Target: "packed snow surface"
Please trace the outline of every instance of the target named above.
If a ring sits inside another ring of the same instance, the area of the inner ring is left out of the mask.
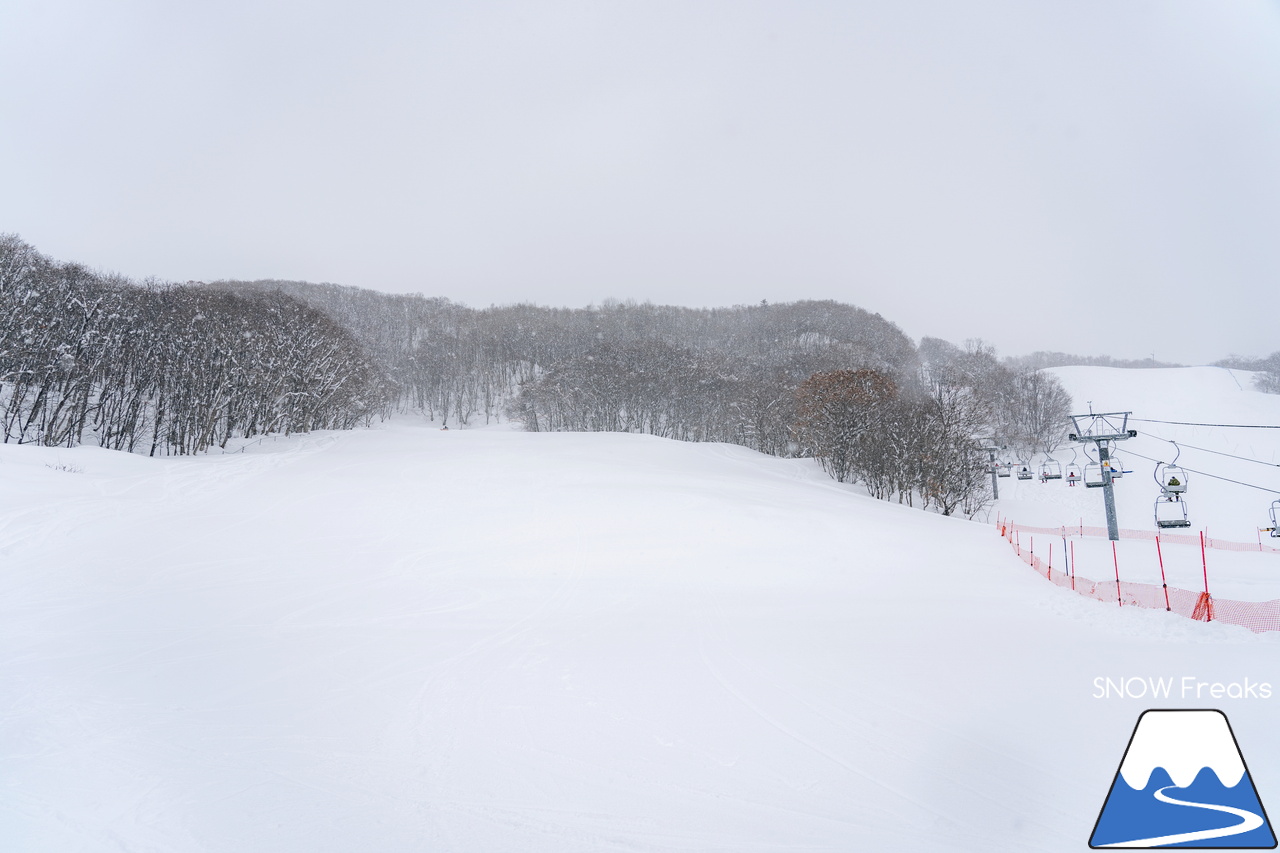
[[[741,448],[616,434],[528,434],[504,428],[447,431],[401,419],[369,430],[284,437],[231,454],[158,460],[99,450],[0,446],[0,838],[8,851],[306,851],[508,851],[1083,850],[1138,714],[1148,707],[1207,707],[1204,697],[1134,697],[1140,678],[1279,685],[1277,636],[1087,600],[1046,583],[1014,557],[989,520],[962,521],[874,500],[826,477],[811,461],[768,458]],[[1274,698],[1221,698],[1266,803],[1280,776]],[[1054,518],[1085,510],[1084,496],[1030,484],[1012,506]],[[1128,679],[1128,697],[1097,698],[1101,678]]]

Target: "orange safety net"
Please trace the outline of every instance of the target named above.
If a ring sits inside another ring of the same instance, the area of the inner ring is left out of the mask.
[[[1257,633],[1280,630],[1280,599],[1267,601],[1241,601],[1211,597],[1207,591],[1196,592],[1162,585],[1122,581],[1101,581],[1071,576],[1059,568],[1050,569],[1045,561],[1017,545],[1015,532],[1035,532],[1056,535],[1080,535],[1080,527],[1057,528],[1038,528],[1003,522],[996,529],[1014,548],[1017,556],[1050,582],[1090,598],[1123,606],[1163,609],[1194,620],[1222,622],[1241,626]],[[1200,544],[1199,536],[1180,535],[1181,544]],[[1160,542],[1178,542],[1172,536],[1160,535]],[[1157,538],[1145,535],[1128,538]],[[1106,529],[1100,529],[1100,535],[1106,536]],[[1085,527],[1085,536],[1092,529]],[[1259,550],[1255,544],[1250,550]],[[1149,531],[1135,531],[1145,534]]]
[[[1154,541],[1158,538],[1162,543],[1192,545],[1200,545],[1199,534],[1180,534],[1137,529],[1119,528],[1120,539]],[[1081,524],[1056,527],[1037,527],[1018,524],[1015,529],[1023,532],[1048,534],[1063,537],[1083,537],[1088,536],[1105,537],[1109,534],[1105,527],[1086,526]],[[1269,553],[1280,555],[1280,548],[1260,542],[1240,542],[1213,538],[1205,536],[1205,548],[1228,551]],[[1011,526],[1012,522],[1003,522]]]

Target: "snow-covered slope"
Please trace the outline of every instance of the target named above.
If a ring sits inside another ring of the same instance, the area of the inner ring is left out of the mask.
[[[502,429],[446,432],[406,421],[370,431],[299,436],[252,446],[244,454],[156,460],[99,451],[0,446],[0,840],[15,851],[408,851],[1075,850],[1084,847],[1135,720],[1150,699],[1096,699],[1096,677],[1192,676],[1207,682],[1273,681],[1278,637],[1089,601],[1048,585],[1015,559],[991,527],[870,500],[800,460],[777,460],[737,448],[614,434],[528,434]],[[1266,799],[1266,779],[1280,778],[1280,744],[1270,737],[1277,699],[1221,699]],[[1205,700],[1174,695],[1163,706],[1204,707]]]

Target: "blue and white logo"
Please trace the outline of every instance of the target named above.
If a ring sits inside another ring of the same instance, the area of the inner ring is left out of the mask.
[[[1149,710],[1141,714],[1090,839],[1090,848],[1201,848],[1274,849],[1278,844],[1225,714],[1216,710]]]

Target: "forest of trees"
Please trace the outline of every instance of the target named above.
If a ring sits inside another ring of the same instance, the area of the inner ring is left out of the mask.
[[[0,237],[0,407],[5,441],[69,446],[83,442],[152,455],[191,453],[254,434],[350,428],[397,411],[419,412],[444,426],[514,420],[530,431],[601,430],[642,432],[681,440],[731,442],[777,456],[814,456],[837,480],[863,482],[875,496],[950,512],[973,513],[986,499],[988,461],[979,440],[992,437],[1019,455],[1052,449],[1062,438],[1069,400],[1052,376],[1002,364],[981,341],[961,347],[931,337],[915,344],[886,319],[850,305],[821,300],[705,309],[616,302],[574,310],[515,304],[474,310],[442,298],[387,294],[345,286],[283,281],[138,284],[46,258],[13,234]]]
[[[1280,393],[1280,350],[1262,358],[1249,358],[1233,355],[1214,363],[1214,366],[1241,370],[1254,371],[1258,373],[1254,378],[1254,386],[1257,390],[1267,393]]]
[[[140,285],[90,272],[80,265],[53,262],[12,235],[0,235],[0,410],[6,442],[69,446],[87,442],[110,448],[153,454],[187,454],[225,443],[232,436],[348,428],[369,420],[384,404],[385,390],[375,369],[353,337],[325,314],[285,295],[267,293],[237,294],[209,287]]]
[[[1266,393],[1280,393],[1280,352],[1276,352],[1263,359],[1260,359],[1253,369],[1259,371],[1259,375],[1255,377],[1254,384],[1257,389]]]

